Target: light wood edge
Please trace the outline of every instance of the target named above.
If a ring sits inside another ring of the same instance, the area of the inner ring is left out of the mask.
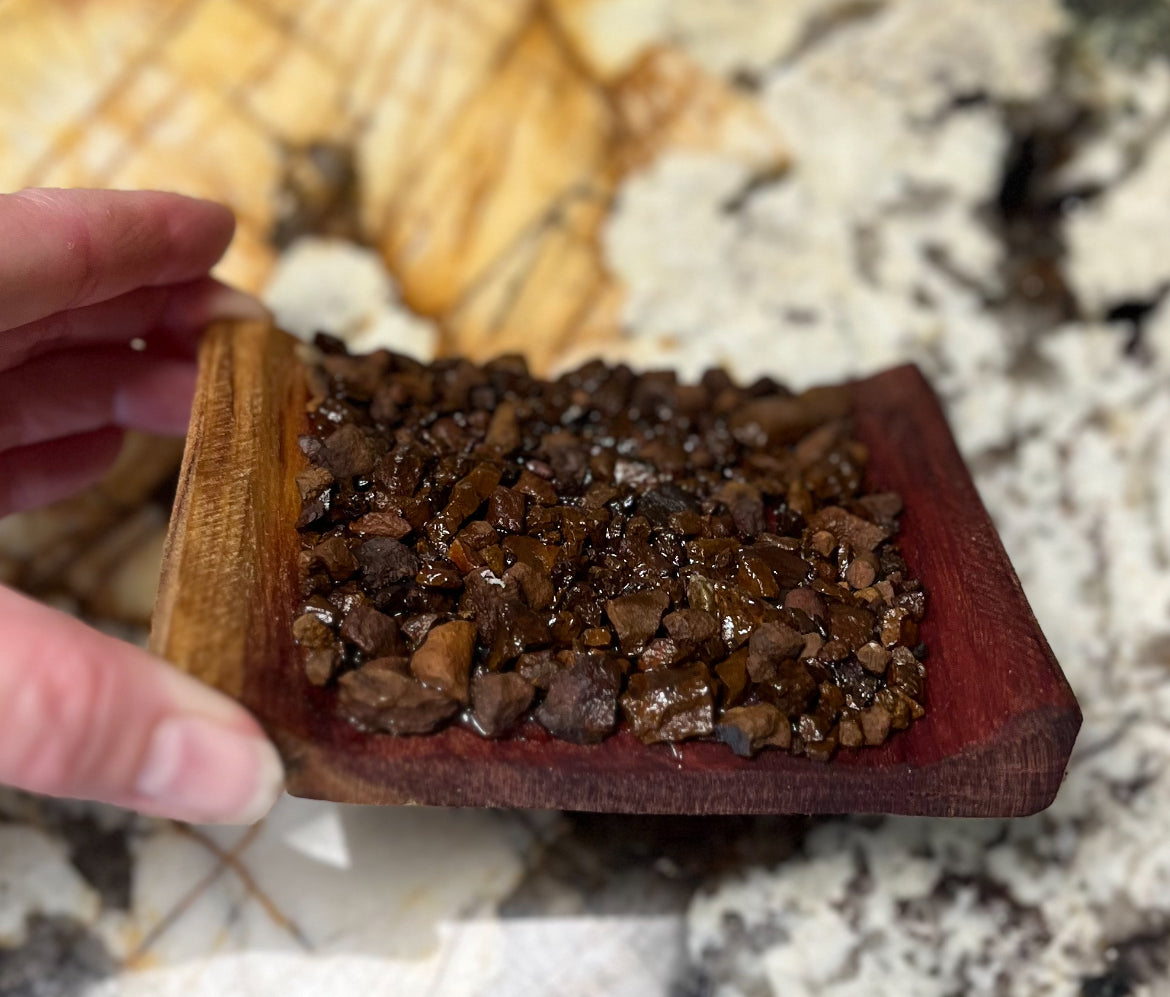
[[[264,322],[224,322],[210,326],[201,344],[195,397],[173,512],[165,542],[162,573],[152,623],[150,650],[202,681],[238,699],[243,695],[248,649],[258,596],[264,591],[261,561],[265,552],[256,528],[255,490],[250,480],[278,444],[284,427],[281,373],[294,358],[295,341]]]

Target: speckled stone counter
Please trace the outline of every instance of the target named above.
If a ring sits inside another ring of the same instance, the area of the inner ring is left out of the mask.
[[[30,91],[42,118],[80,124],[0,153],[0,181],[159,183],[233,200],[245,235],[224,266],[227,276],[263,293],[291,330],[328,329],[362,347],[384,342],[422,356],[457,348],[478,355],[524,343],[547,369],[593,355],[696,372],[709,362],[803,386],[915,360],[936,387],[1037,616],[1083,705],[1085,722],[1064,787],[1048,812],[1016,822],[825,818],[673,819],[539,813],[350,808],[286,799],[256,830],[191,828],[8,794],[0,814],[0,993],[592,995],[1112,995],[1170,992],[1170,249],[1170,77],[1161,4],[901,0],[708,3],[703,0],[525,4],[393,3],[367,17],[367,53],[343,66],[362,3],[331,25],[320,4],[203,2],[140,29],[158,41],[134,85],[160,88],[177,73],[213,74],[173,101],[243,93],[239,149],[254,149],[267,173],[217,173],[202,155],[166,174],[165,138],[181,147],[180,115],[159,113],[103,174],[84,150],[108,112],[66,86],[0,91],[0,120],[27,122]],[[546,182],[502,169],[484,181],[491,194],[465,243],[450,234],[478,171],[476,117],[459,116],[469,105],[495,121],[510,106],[528,129],[519,158]],[[200,18],[259,19],[281,37],[247,78],[192,57]],[[322,176],[322,153],[295,158],[332,118],[301,93],[283,45],[336,81],[331,93],[349,109],[329,135],[334,200],[313,200],[289,175]],[[370,80],[369,52],[404,60],[410,80],[437,73],[434,135],[416,122],[396,83]],[[0,524],[0,577],[20,580],[38,553],[28,523],[60,544],[47,517]],[[493,37],[494,64],[474,45],[449,50],[472,82],[405,60],[407,21],[418,29],[416,55],[440,38]],[[132,506],[141,533],[118,558],[138,558],[124,602],[142,606],[160,523]],[[1,36],[65,50],[51,16],[14,5]],[[76,593],[69,580],[40,589],[134,635],[135,621]],[[559,131],[514,75],[564,83]],[[421,165],[392,155],[396,130],[454,152]],[[89,23],[135,45],[123,7],[94,1]],[[627,121],[624,140],[605,131],[610,120]]]

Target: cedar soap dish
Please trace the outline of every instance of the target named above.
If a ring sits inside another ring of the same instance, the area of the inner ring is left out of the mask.
[[[301,503],[294,477],[306,465],[297,440],[307,429],[305,371],[294,339],[264,323],[214,325],[202,343],[196,399],[166,551],[152,637],[155,652],[246,705],[263,724],[284,758],[292,795],[351,803],[529,807],[641,813],[889,813],[952,816],[1017,816],[1049,806],[1059,786],[1081,721],[1077,703],[1038,626],[930,389],[915,366],[902,367],[847,385],[855,435],[868,449],[867,488],[898,492],[905,503],[896,543],[928,594],[920,638],[929,649],[925,715],[878,746],[843,752],[824,763],[769,749],[747,759],[712,741],[645,745],[626,730],[591,745],[546,738],[485,739],[457,724],[421,737],[362,733],[337,714],[331,694],[306,679],[291,630],[298,599],[300,542],[295,526]]]

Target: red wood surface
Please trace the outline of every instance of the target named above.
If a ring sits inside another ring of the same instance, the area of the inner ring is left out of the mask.
[[[1080,722],[1078,706],[1025,600],[1022,590],[952,439],[939,405],[917,368],[907,365],[852,384],[857,433],[870,449],[872,487],[901,492],[905,505],[898,540],[911,571],[924,582],[929,603],[920,634],[928,646],[926,715],[881,747],[841,752],[826,764],[771,751],[743,760],[719,743],[646,746],[625,733],[594,746],[578,746],[546,737],[487,741],[459,727],[419,738],[361,734],[335,716],[333,693],[315,688],[303,678],[291,640],[290,578],[295,577],[296,538],[290,516],[257,529],[289,565],[284,579],[252,581],[253,591],[240,593],[254,614],[237,694],[261,719],[286,759],[289,791],[295,795],[349,802],[525,807],[649,813],[889,813],[965,816],[1011,816],[1035,812],[1050,804],[1061,782]],[[257,451],[259,478],[290,477],[288,444]],[[299,427],[285,425],[280,434],[286,442]]]

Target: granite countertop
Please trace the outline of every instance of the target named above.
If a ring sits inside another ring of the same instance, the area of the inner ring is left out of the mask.
[[[874,818],[637,818],[555,813],[355,808],[287,799],[256,829],[195,828],[13,794],[0,795],[0,994],[575,994],[761,997],[784,994],[1080,994],[1090,997],[1170,991],[1170,253],[1170,76],[1161,3],[866,0],[487,3],[354,4],[332,24],[320,5],[194,0],[128,23],[130,5],[92,0],[90,32],[151,58],[87,63],[55,2],[11,18],[0,53],[36,87],[0,92],[0,122],[55,121],[0,154],[0,182],[156,183],[184,146],[182,128],[231,119],[234,161],[199,147],[171,184],[231,200],[243,221],[225,276],[264,293],[285,326],[306,333],[325,327],[360,347],[384,342],[425,357],[452,348],[477,355],[525,344],[546,370],[592,355],[696,371],[711,362],[805,386],[915,360],[936,388],[1037,616],[1082,704],[1085,720],[1064,787],[1048,812],[1013,822]],[[148,609],[174,453],[149,448],[157,474],[51,512],[0,524],[0,574],[134,638]],[[4,48],[33,42],[111,86],[98,104]],[[198,59],[198,32],[226,21],[242,32],[273,32],[277,41],[220,63]],[[475,150],[506,111],[517,118],[521,166],[483,176]],[[419,100],[370,68],[396,58],[405,81],[429,80],[434,135],[412,118]],[[491,192],[465,239],[452,227],[479,183]],[[401,128],[440,152],[412,163],[392,139]],[[438,46],[467,76],[403,55]],[[523,81],[538,78],[561,96],[543,105]],[[117,104],[124,149],[105,133]],[[176,90],[181,73],[211,74]]]

